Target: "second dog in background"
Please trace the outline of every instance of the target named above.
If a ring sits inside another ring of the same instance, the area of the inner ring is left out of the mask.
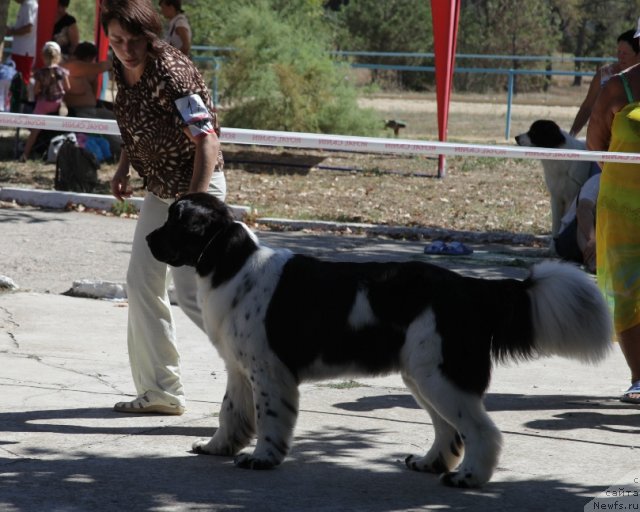
[[[571,202],[575,200],[579,190],[586,180],[592,175],[598,172],[597,163],[586,161],[554,160],[540,160],[543,166],[545,183],[550,194],[552,221],[552,238],[557,237],[563,215],[568,209]],[[576,139],[560,128],[553,120],[536,120],[530,127],[528,131],[515,137],[516,143],[521,146],[532,147],[577,150],[582,150],[586,149],[584,141]]]

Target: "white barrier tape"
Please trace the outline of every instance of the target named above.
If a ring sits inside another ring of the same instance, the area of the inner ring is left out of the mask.
[[[115,121],[111,120],[94,119],[60,116],[24,114],[0,112],[0,126],[16,128],[39,129],[88,133],[95,133],[107,135],[119,135],[119,130]]]
[[[439,155],[450,156],[468,156],[506,158],[591,161],[608,162],[640,163],[640,153],[601,152],[580,150],[567,150],[513,146],[481,145],[428,141],[333,135],[308,133],[222,128],[221,142],[227,143],[290,147],[310,149],[333,150],[368,153]],[[119,135],[116,121],[59,116],[48,116],[0,112],[0,126],[19,128],[34,128],[61,131],[71,131],[109,135]]]

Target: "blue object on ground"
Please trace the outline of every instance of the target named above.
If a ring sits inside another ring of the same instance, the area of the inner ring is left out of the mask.
[[[438,240],[436,240],[423,249],[425,254],[446,255],[467,255],[473,253],[473,250],[462,243],[457,241],[448,243]]]

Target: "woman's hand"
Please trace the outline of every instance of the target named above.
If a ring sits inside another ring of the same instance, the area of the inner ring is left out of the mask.
[[[111,191],[114,197],[120,201],[122,201],[133,194],[129,183],[130,177],[130,168],[128,156],[125,149],[122,147],[119,163],[116,171],[111,181]]]
[[[120,173],[116,172],[113,177],[111,181],[111,191],[114,197],[120,201],[122,201],[132,195],[132,191],[129,182],[129,174]]]

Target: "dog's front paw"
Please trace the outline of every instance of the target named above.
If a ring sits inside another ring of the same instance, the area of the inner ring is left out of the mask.
[[[487,481],[482,481],[475,475],[472,472],[464,471],[445,472],[440,478],[441,482],[445,485],[450,487],[465,488],[477,488],[482,486]]]
[[[405,460],[406,466],[410,469],[421,472],[427,472],[437,474],[445,473],[450,470],[443,457],[440,455],[432,460],[427,457],[415,455],[409,455]]]
[[[203,439],[196,441],[192,444],[192,450],[194,453],[201,454],[213,455],[222,456],[231,456],[236,453],[231,446],[219,446],[212,442],[212,440]]]
[[[244,453],[239,455],[233,460],[236,466],[244,469],[263,470],[272,469],[280,463],[269,458],[261,458],[255,457],[251,454]]]

